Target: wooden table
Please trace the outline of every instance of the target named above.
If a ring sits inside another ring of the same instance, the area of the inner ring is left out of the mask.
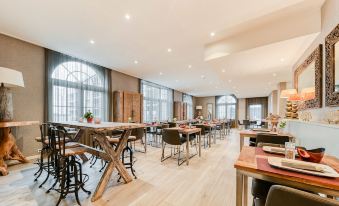
[[[297,172],[295,176],[289,175],[280,174],[258,170],[257,163],[257,158],[266,158],[273,155],[266,153],[256,155],[256,148],[252,147],[244,146],[240,154],[238,159],[234,165],[236,169],[236,206],[247,206],[248,184],[248,177],[251,177],[284,185],[300,189],[317,193],[320,193],[337,197],[339,196],[339,184],[335,183],[331,184],[327,182],[321,180],[325,179],[321,177],[315,178],[312,180],[307,180],[298,176]],[[335,157],[325,155],[321,163],[326,164],[339,171],[339,160]]]
[[[102,152],[93,148],[88,147],[86,152],[99,156],[103,159],[108,161],[108,165],[103,173],[94,193],[91,199],[92,202],[97,200],[102,197],[104,191],[110,179],[113,172],[114,168],[116,168],[126,184],[132,181],[132,177],[128,173],[125,167],[120,159],[121,154],[127,143],[128,138],[131,134],[131,130],[137,128],[143,128],[146,126],[143,124],[127,123],[107,122],[103,122],[100,124],[87,123],[73,122],[51,122],[51,124],[69,127],[77,128],[81,131],[88,129],[91,134],[95,136],[99,144],[104,151]],[[106,137],[106,132],[114,130],[124,130],[124,132],[119,140],[116,150],[111,146]],[[78,134],[82,134],[85,132],[80,132]]]
[[[186,164],[189,165],[189,161],[190,157],[189,152],[189,136],[192,134],[199,134],[199,157],[201,157],[201,128],[184,128],[177,127],[173,128],[167,128],[170,129],[177,130],[180,132],[178,133],[185,134],[186,136]]]
[[[11,132],[11,128],[14,127],[26,126],[37,125],[39,124],[39,121],[14,121],[10,122],[0,122],[0,129],[1,127],[0,136],[0,172],[3,176],[8,174],[7,165],[4,160],[17,160],[23,163],[25,163],[29,162],[21,152],[18,148],[16,144],[15,138]]]
[[[278,133],[274,132],[257,131],[249,130],[243,130],[239,132],[240,138],[240,151],[241,151],[244,145],[244,138],[248,137],[251,138],[256,138],[258,133],[262,133],[278,135]],[[287,134],[285,135],[290,136],[291,141],[293,138],[293,136]]]

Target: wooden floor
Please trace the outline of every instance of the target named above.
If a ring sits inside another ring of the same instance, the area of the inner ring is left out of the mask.
[[[202,149],[202,157],[195,156],[191,159],[189,167],[184,164],[178,167],[175,159],[169,159],[162,163],[160,161],[161,149],[148,146],[148,153],[135,152],[137,160],[135,164],[136,173],[138,178],[129,184],[117,183],[117,176],[116,172],[102,198],[92,204],[89,197],[84,192],[80,192],[80,198],[83,205],[145,205],[149,206],[156,205],[213,205],[234,206],[236,193],[235,184],[236,177],[233,165],[239,153],[239,136],[238,131],[233,130],[229,136],[223,140],[217,140],[217,144],[213,144],[211,148],[206,149]],[[53,191],[49,194],[44,193],[52,183],[52,179],[43,186],[43,188],[37,188],[44,178],[41,176],[38,182],[33,182],[33,175],[36,170],[36,165],[31,164],[19,165],[10,167],[10,174],[4,177],[0,177],[0,205],[5,206],[20,205],[24,206],[43,205],[54,205],[59,197],[57,192]],[[84,172],[90,176],[90,180],[86,184],[86,188],[93,192],[98,181],[101,175],[99,171],[101,164],[99,160],[95,167],[89,169],[89,162],[83,165]],[[76,205],[74,194],[70,194],[60,205]],[[192,149],[189,151],[193,152],[196,150]]]

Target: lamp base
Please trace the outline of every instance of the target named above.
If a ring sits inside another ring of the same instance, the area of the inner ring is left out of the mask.
[[[13,106],[12,95],[9,90],[9,89],[5,87],[2,85],[0,88],[0,122],[11,121],[13,120]]]

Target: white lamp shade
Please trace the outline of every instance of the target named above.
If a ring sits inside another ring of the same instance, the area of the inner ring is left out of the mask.
[[[289,97],[297,94],[297,90],[295,89],[285,89],[287,90],[282,90],[280,94],[280,98],[289,98]]]
[[[0,67],[0,84],[2,84],[3,83],[5,87],[24,87],[24,84],[22,72],[17,71],[15,70],[2,67]]]
[[[198,110],[201,110],[202,108],[202,106],[196,106],[197,111]]]

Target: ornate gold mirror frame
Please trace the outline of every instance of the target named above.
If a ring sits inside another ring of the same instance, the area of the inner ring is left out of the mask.
[[[326,38],[325,43],[326,68],[325,77],[325,101],[326,106],[339,106],[339,92],[335,92],[335,52],[339,52],[339,51],[335,51],[335,45],[339,40],[339,23]]]
[[[323,65],[322,60],[322,45],[320,44],[304,62],[295,70],[294,75],[294,87],[299,93],[298,88],[298,78],[301,73],[313,62],[315,62],[315,98],[310,100],[304,101],[299,105],[299,110],[314,108],[321,108],[322,106],[322,69]]]

